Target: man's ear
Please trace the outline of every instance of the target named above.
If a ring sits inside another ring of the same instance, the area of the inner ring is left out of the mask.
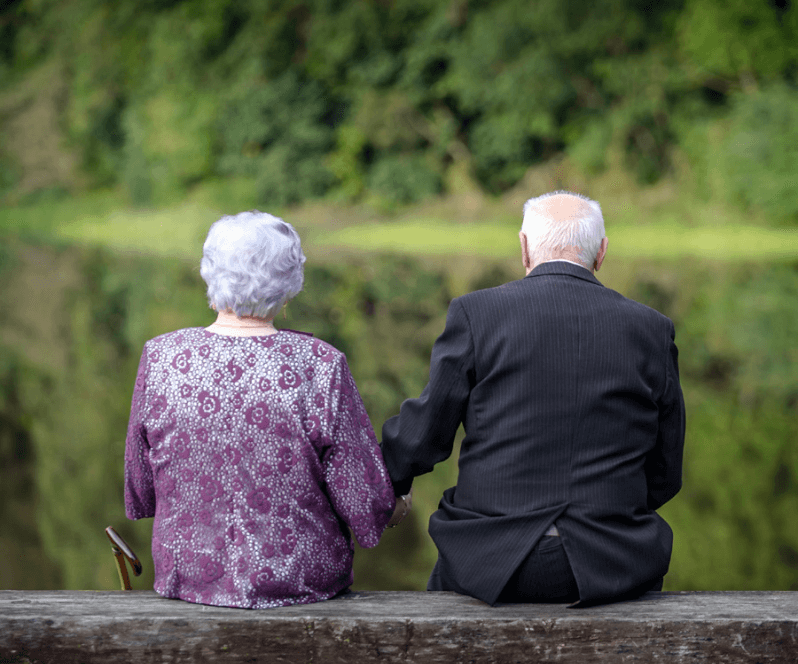
[[[522,258],[523,266],[526,270],[528,274],[532,269],[532,264],[526,235],[523,231],[519,231],[519,235],[522,253]]]
[[[602,264],[606,254],[608,246],[608,238],[604,237],[601,242],[599,250],[596,259],[594,263],[594,271],[598,271]]]

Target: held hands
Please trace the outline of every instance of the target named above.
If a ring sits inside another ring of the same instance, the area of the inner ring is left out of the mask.
[[[393,528],[397,526],[411,510],[412,506],[412,487],[410,492],[405,495],[396,497],[396,506],[392,517],[386,526],[389,528]]]

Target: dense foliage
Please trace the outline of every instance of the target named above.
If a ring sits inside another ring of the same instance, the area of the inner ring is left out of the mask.
[[[778,223],[798,221],[798,191],[789,177],[798,170],[797,125],[798,8],[793,0],[534,0],[361,0],[149,0],[129,3],[104,0],[11,0],[0,7],[0,188],[7,196],[121,183],[135,203],[160,202],[198,181],[219,175],[244,174],[259,179],[262,202],[276,206],[326,194],[351,199],[366,196],[388,203],[408,203],[453,188],[461,178],[494,194],[514,185],[531,164],[565,153],[589,173],[603,169],[612,154],[645,184],[672,171],[675,155],[684,154],[697,174],[721,170],[728,175],[720,185],[708,175],[696,181],[713,194],[765,214]]]

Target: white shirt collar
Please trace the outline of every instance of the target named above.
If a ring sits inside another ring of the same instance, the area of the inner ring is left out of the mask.
[[[557,262],[565,262],[570,263],[579,267],[586,269],[585,266],[579,263],[565,259],[559,258],[561,259],[554,259],[542,262],[541,265],[546,263]]]

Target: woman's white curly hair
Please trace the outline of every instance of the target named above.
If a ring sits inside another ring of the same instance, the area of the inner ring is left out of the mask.
[[[208,287],[207,293],[210,307],[221,312],[230,310],[238,316],[254,316],[260,318],[272,318],[284,304],[302,290],[305,258],[297,232],[290,224],[277,217],[257,211],[250,211],[231,216],[224,216],[212,225],[204,244],[200,272]]]

